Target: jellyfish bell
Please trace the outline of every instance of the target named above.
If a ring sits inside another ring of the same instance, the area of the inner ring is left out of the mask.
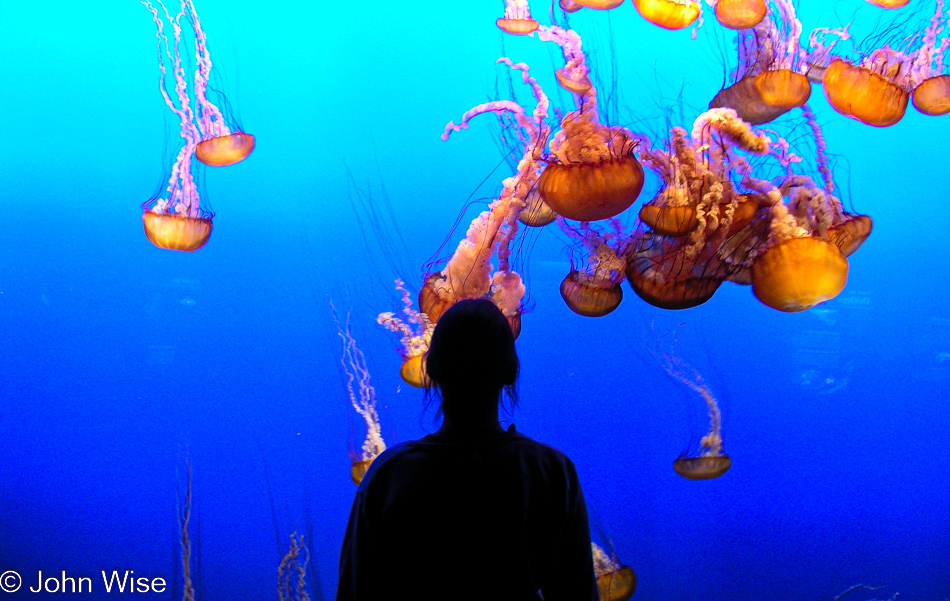
[[[619,569],[607,572],[597,576],[596,580],[600,601],[628,601],[633,595],[635,591],[637,583],[637,578],[635,573],[631,567],[623,564]]]
[[[927,78],[915,88],[912,94],[912,103],[917,110],[925,115],[938,116],[950,113],[950,74],[944,74],[933,77]]]
[[[592,276],[573,270],[564,279],[560,286],[560,293],[568,307],[577,314],[590,317],[599,317],[607,315],[616,309],[622,301],[623,293],[619,282],[615,282],[596,276]]]
[[[582,7],[586,7],[598,10],[609,10],[620,6],[626,0],[573,0],[573,3]],[[565,8],[564,10],[569,10]],[[563,9],[563,2],[562,7]]]
[[[523,224],[530,227],[542,227],[556,221],[557,215],[543,200],[536,186],[529,193],[526,200],[526,205],[519,215],[519,221]]]
[[[189,216],[172,213],[159,212],[146,208],[143,212],[143,222],[145,233],[149,241],[158,248],[188,252],[197,251],[205,245],[210,237],[212,229],[212,216]]]
[[[591,89],[592,83],[586,75],[581,79],[572,78],[564,68],[560,68],[555,71],[556,80],[563,88],[575,94],[584,94]]]
[[[722,277],[709,276],[702,273],[695,273],[694,268],[698,266],[687,259],[683,239],[660,236],[650,232],[645,232],[629,248],[625,272],[628,281],[635,293],[648,304],[668,310],[679,310],[691,308],[702,304],[711,299],[723,281]]]
[[[756,75],[744,77],[734,84],[720,91],[709,104],[710,108],[718,108],[725,107],[734,109],[739,117],[751,125],[761,125],[771,121],[792,109],[804,105],[809,99],[811,92],[810,82],[805,75],[788,70],[782,69],[762,72]]]
[[[701,9],[699,3],[694,0],[633,0],[634,5],[639,13],[648,21],[663,28],[670,30],[682,29],[694,23],[700,15]]]
[[[676,473],[682,477],[689,480],[706,480],[716,478],[726,473],[731,466],[731,458],[725,454],[710,456],[691,457],[684,454],[677,458],[673,463],[673,467]]]
[[[616,216],[631,206],[641,192],[644,182],[644,170],[631,151],[626,155],[592,163],[564,163],[552,160],[543,170],[538,185],[543,200],[550,208],[563,217],[579,221],[595,221]]]
[[[579,10],[584,7],[573,0],[559,0],[559,5],[562,10],[567,13],[572,13]]]
[[[748,29],[756,26],[765,18],[767,11],[765,0],[717,0],[714,9],[715,18],[725,27],[736,30]]]
[[[255,137],[250,134],[238,132],[227,135],[215,137],[200,142],[196,145],[195,154],[196,158],[203,163],[210,166],[229,166],[242,161],[249,156],[255,146]]]
[[[357,459],[352,461],[351,466],[351,478],[355,485],[359,485],[364,477],[375,458],[369,459]]]
[[[786,312],[800,312],[835,297],[842,291],[847,281],[848,262],[835,244],[816,237],[805,236],[787,239],[772,245],[765,253],[755,259],[752,268],[752,290],[757,299],[769,307]]]
[[[695,208],[689,205],[675,206],[651,204],[652,202],[643,205],[639,213],[639,217],[642,222],[649,226],[652,231],[664,236],[677,237],[686,236],[696,228],[698,224]]]
[[[834,58],[825,70],[822,87],[829,103],[835,110],[844,115],[875,127],[887,127],[895,124],[904,116],[909,97],[907,90],[883,76],[865,67],[851,64],[839,58]]]
[[[888,9],[893,9],[900,8],[906,6],[909,2],[909,0],[866,0],[871,4],[878,7]]]
[[[845,258],[854,253],[870,235],[873,223],[871,218],[866,215],[854,215],[845,213],[843,222],[828,228],[827,239],[837,247]]]
[[[447,290],[447,278],[440,272],[435,272],[426,277],[425,281],[418,295],[418,301],[419,311],[426,314],[432,324],[435,324],[444,312],[455,303],[458,299],[451,295],[443,292]]]
[[[405,358],[400,368],[400,375],[403,381],[416,388],[426,388],[428,384],[428,378],[426,374],[425,367],[424,355],[421,354]]]

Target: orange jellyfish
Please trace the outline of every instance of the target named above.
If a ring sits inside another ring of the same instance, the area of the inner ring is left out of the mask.
[[[622,240],[623,227],[618,220],[612,220],[614,233],[603,233],[586,222],[574,227],[561,220],[561,228],[582,245],[589,254],[586,267],[579,270],[574,268],[573,263],[570,273],[565,277],[560,286],[561,296],[570,309],[579,315],[591,317],[599,317],[609,314],[618,307],[623,297],[621,283],[624,278],[626,261],[614,247]]]
[[[644,173],[634,154],[637,143],[633,134],[622,127],[610,127],[599,123],[595,88],[589,85],[573,89],[578,107],[563,118],[560,129],[549,143],[551,158],[541,174],[538,184],[543,201],[560,216],[579,221],[594,221],[616,216],[633,204],[643,187]],[[557,27],[539,29],[539,38],[559,44],[568,62],[566,68],[569,80],[589,82],[580,38],[575,32]]]
[[[173,18],[165,11],[166,18],[173,28],[173,41],[171,45],[164,31],[164,21],[158,16],[158,11],[149,1],[145,0],[144,5],[153,13],[153,20],[157,26],[158,51],[160,74],[160,89],[166,104],[178,117],[181,125],[181,136],[186,142],[180,150],[172,167],[168,185],[163,191],[143,204],[143,225],[147,239],[159,248],[189,252],[198,250],[206,244],[211,234],[213,213],[201,206],[198,191],[192,173],[192,159],[200,136],[190,104],[180,50],[181,30],[179,23],[183,13]],[[166,69],[163,58],[166,54],[174,60],[173,70],[176,83],[177,105],[166,88]]]
[[[579,4],[573,0],[559,0],[559,5],[562,10],[567,13],[572,13],[577,11],[584,7],[583,5]]]
[[[950,24],[950,15],[941,19],[944,0],[937,0],[937,9],[924,33],[922,45],[913,64],[913,78],[916,83],[911,96],[912,103],[917,110],[925,115],[936,116],[950,113],[950,74],[943,73],[944,69],[943,58],[950,42],[948,31]],[[939,34],[943,34],[942,40],[938,41]]]
[[[242,132],[231,117],[230,127],[226,122],[221,110],[207,98],[207,87],[212,66],[211,57],[206,44],[207,40],[194,6],[192,0],[181,0],[182,11],[176,21],[176,43],[178,34],[178,24],[182,15],[192,24],[195,34],[195,52],[197,64],[194,76],[194,88],[196,100],[196,124],[201,140],[195,148],[195,155],[198,160],[210,166],[225,166],[232,165],[243,160],[253,151],[255,144],[255,136]]]
[[[735,152],[735,148],[759,155],[769,151],[771,140],[766,136],[753,130],[730,109],[712,109],[695,120],[691,136],[683,128],[673,127],[667,148],[644,148],[640,154],[642,161],[659,175],[663,185],[657,195],[640,210],[641,219],[652,231],[639,230],[632,236],[626,252],[627,263],[626,274],[632,288],[644,301],[661,308],[676,310],[690,308],[708,301],[728,275],[742,267],[730,265],[720,254],[721,247],[754,219],[759,203],[753,196],[737,194],[730,175],[745,162]]]
[[[875,127],[887,127],[895,124],[904,116],[911,92],[942,69],[942,56],[950,42],[945,34],[950,21],[943,13],[943,0],[938,0],[936,9],[920,40],[920,46],[914,49],[908,47],[916,42],[918,36],[912,36],[904,48],[893,49],[887,44],[871,52],[855,63],[835,57],[825,69],[822,81],[824,93],[832,107],[841,114]],[[927,96],[929,85],[924,89],[923,96]],[[945,37],[940,40],[941,32]],[[921,102],[927,109],[926,102]]]
[[[573,4],[598,10],[609,10],[620,6],[626,0],[573,0]],[[574,12],[564,7],[562,2],[562,7],[565,11]]]
[[[506,5],[504,15],[504,17],[496,19],[496,24],[498,28],[507,33],[514,35],[525,35],[537,30],[539,26],[539,22],[532,18],[527,0],[505,0]]]
[[[700,15],[701,9],[699,2],[695,0],[633,0],[634,5],[643,18],[652,23],[668,30],[676,30],[685,28],[694,23]]]
[[[805,104],[810,97],[811,85],[804,72],[804,64],[800,57],[799,39],[802,27],[790,0],[775,0],[777,11],[770,14],[750,30],[739,32],[738,41],[740,62],[735,72],[735,83],[721,90],[709,104],[710,108],[723,107],[733,108],[741,119],[753,125],[768,123],[791,109]],[[718,0],[717,10],[724,0]]]
[[[714,7],[715,18],[725,27],[736,30],[748,29],[756,26],[765,18],[767,10],[766,2],[762,0],[716,0]]]
[[[909,2],[909,0],[866,0],[871,4],[878,7],[888,9],[893,9],[900,8],[906,6]]]
[[[432,323],[426,313],[414,310],[411,295],[406,289],[402,280],[395,281],[397,291],[401,293],[402,297],[404,320],[396,317],[395,313],[389,312],[380,313],[377,318],[377,323],[395,333],[400,335],[400,351],[403,361],[400,370],[400,375],[404,382],[416,388],[427,388],[428,380],[425,370],[424,355],[428,349],[431,338],[433,327]]]
[[[530,227],[542,227],[556,221],[557,215],[543,200],[537,187],[535,187],[529,194],[526,200],[526,206],[519,215],[519,221],[523,224]]]
[[[592,543],[592,552],[597,585],[600,601],[628,601],[634,593],[637,585],[637,576],[631,567],[620,563],[616,556],[608,554],[605,550],[595,543]]]
[[[331,302],[339,336],[344,344],[341,363],[346,379],[346,387],[351,406],[364,420],[367,432],[359,453],[351,452],[351,477],[354,483],[359,485],[373,460],[387,448],[382,438],[374,388],[370,383],[370,377],[364,354],[357,346],[349,325],[349,313],[344,328],[337,317],[335,309]]]
[[[696,369],[675,355],[675,350],[672,346],[669,353],[648,348],[668,374],[691,389],[702,397],[706,405],[710,422],[709,432],[700,439],[698,452],[694,455],[682,454],[673,462],[674,471],[683,478],[690,480],[704,480],[716,478],[724,474],[731,466],[731,458],[723,451],[723,440],[721,434],[721,413],[716,400],[710,389]]]

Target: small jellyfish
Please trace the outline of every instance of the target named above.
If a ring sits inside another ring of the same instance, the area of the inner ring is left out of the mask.
[[[710,421],[710,428],[707,434],[701,438],[697,455],[682,454],[673,463],[673,467],[677,474],[688,480],[704,480],[716,478],[724,474],[731,467],[731,458],[723,451],[723,440],[721,434],[721,414],[716,399],[696,369],[675,355],[674,347],[668,352],[650,349],[663,368],[670,376],[684,384],[702,397],[706,404]]]
[[[815,236],[802,236],[788,238],[771,245],[766,252],[756,259],[752,268],[752,290],[757,299],[771,308],[786,312],[797,312],[809,309],[840,294],[847,282],[848,262],[835,244]]]
[[[377,318],[377,323],[395,333],[400,334],[400,353],[403,359],[400,371],[401,378],[408,384],[417,388],[427,388],[428,380],[425,370],[424,354],[428,349],[433,329],[432,323],[425,311],[414,311],[411,295],[406,289],[402,280],[395,281],[397,291],[401,292],[405,320],[398,318],[391,312],[380,313]]]
[[[344,326],[340,322],[333,308],[339,336],[343,343],[343,351],[340,362],[346,377],[346,387],[351,406],[364,420],[366,427],[366,436],[359,453],[351,452],[351,477],[354,483],[359,485],[373,460],[387,448],[382,437],[374,388],[370,383],[370,376],[364,354],[357,346],[349,325],[349,313]]]
[[[526,201],[526,205],[519,215],[519,221],[523,224],[529,227],[542,227],[554,222],[558,215],[545,203],[540,194],[537,186],[530,191]]]
[[[530,9],[527,0],[505,0],[505,8],[504,17],[496,19],[496,26],[504,32],[514,35],[526,35],[538,29],[540,23],[531,17]]]
[[[621,245],[625,241],[622,224],[617,220],[611,220],[614,232],[602,232],[597,228],[588,223],[582,223],[575,227],[567,224],[563,219],[559,221],[562,229],[578,242],[588,254],[587,265],[581,269],[575,269],[572,261],[572,269],[560,285],[561,296],[570,309],[579,315],[591,317],[599,317],[609,314],[619,306],[623,297],[621,283],[624,278],[626,261],[615,247]]]
[[[700,15],[701,5],[695,0],[633,0],[634,5],[643,18],[652,23],[668,30],[678,30],[687,27],[695,22]]]
[[[596,580],[600,601],[628,601],[634,593],[637,585],[637,576],[631,567],[620,563],[616,556],[608,554],[605,550],[595,543],[592,543],[592,551]]]

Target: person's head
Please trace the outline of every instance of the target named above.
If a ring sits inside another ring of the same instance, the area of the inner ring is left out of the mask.
[[[442,315],[435,326],[426,358],[426,372],[433,386],[443,399],[443,409],[454,410],[445,406],[445,399],[459,397],[492,399],[496,404],[502,389],[506,389],[513,403],[516,399],[515,386],[519,370],[519,362],[515,347],[513,334],[508,320],[496,305],[487,299],[476,299],[458,301]]]

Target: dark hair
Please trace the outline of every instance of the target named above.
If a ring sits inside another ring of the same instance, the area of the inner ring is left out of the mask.
[[[520,366],[509,321],[494,303],[486,299],[465,299],[457,302],[440,317],[433,332],[428,352],[425,358],[427,374],[433,388],[444,398],[444,393],[483,396],[498,395],[504,389],[514,405],[517,401],[516,383]]]

